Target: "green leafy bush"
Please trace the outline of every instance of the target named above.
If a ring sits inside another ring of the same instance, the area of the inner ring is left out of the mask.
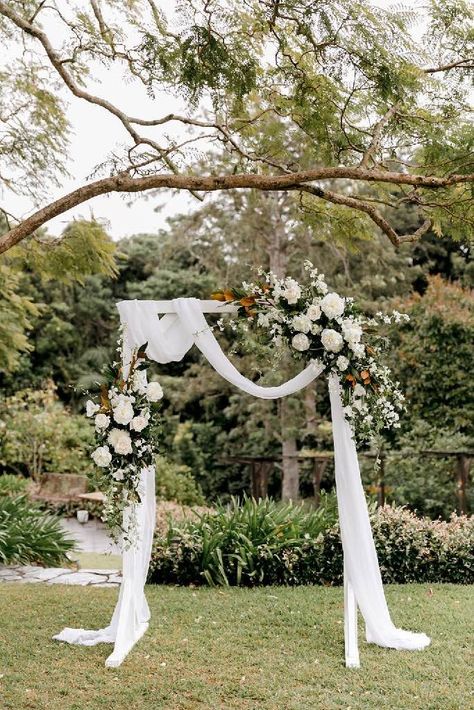
[[[54,386],[51,382],[42,390],[24,389],[3,400],[0,423],[0,463],[5,469],[27,474],[39,483],[43,473],[50,472],[86,473],[92,469],[92,463],[87,453],[93,439],[93,427],[83,416],[71,414],[57,397]]]
[[[322,508],[315,511],[306,511],[300,506],[282,506],[266,501],[245,500],[241,507],[235,499],[230,506],[180,525],[171,524],[166,535],[155,539],[149,581],[159,583],[257,586],[274,584],[297,585],[312,584],[339,585],[343,578],[343,556],[338,525],[335,521],[335,507],[332,498],[327,497]],[[386,506],[371,513],[373,531],[383,578],[386,583],[431,582],[474,583],[473,549],[474,543],[474,518],[453,515],[448,522],[417,517],[406,509]]]
[[[279,504],[268,499],[256,501],[245,497],[242,502],[232,497],[229,504],[181,524],[170,522],[166,536],[155,540],[150,571],[150,581],[163,583],[255,586],[263,584],[298,584],[298,578],[293,569],[293,561],[305,544],[314,543],[324,531],[336,521],[336,509],[334,496],[324,496],[322,506],[316,510],[307,509],[303,505]]]
[[[0,476],[0,496],[17,496],[26,492],[27,480],[21,476],[12,474],[4,474]]]
[[[174,501],[183,505],[205,505],[205,500],[201,488],[196,482],[192,474],[191,468],[185,465],[176,464],[162,456],[158,456],[156,460],[156,494],[158,498],[165,500]]]
[[[74,549],[76,543],[66,535],[62,529],[58,519],[44,514],[24,496],[15,497],[3,496],[0,500],[0,562],[4,564],[25,564],[36,563],[53,566],[63,563],[67,559],[65,554]]]
[[[59,517],[75,517],[78,510],[87,510],[90,516],[96,518],[101,518],[103,511],[103,503],[100,501],[75,498],[68,499],[38,498],[34,502],[40,510]]]
[[[390,503],[398,505],[407,505],[420,515],[426,515],[432,518],[442,517],[447,521],[452,513],[457,508],[455,475],[458,462],[456,457],[408,456],[389,457],[385,471],[385,483],[388,488],[387,497]],[[425,421],[420,420],[414,423],[410,431],[400,437],[398,447],[403,451],[431,450],[444,451],[469,451],[474,449],[472,439],[461,433],[438,429]]]

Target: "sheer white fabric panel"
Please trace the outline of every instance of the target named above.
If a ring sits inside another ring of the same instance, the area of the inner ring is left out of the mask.
[[[397,649],[422,649],[431,642],[426,635],[397,629],[391,621],[384,594],[375,546],[373,540],[364,492],[362,487],[356,450],[349,426],[344,418],[338,379],[330,375],[330,392],[335,454],[336,485],[345,567],[359,607],[365,620],[367,641]],[[147,353],[153,360],[162,363],[181,360],[194,343],[199,348],[214,369],[224,378],[243,391],[259,398],[274,399],[292,394],[305,387],[323,371],[323,365],[315,363],[311,364],[295,377],[278,387],[262,387],[242,376],[223,352],[205,319],[199,299],[178,298],[173,301],[175,313],[168,313],[159,319],[155,301],[122,301],[118,306],[124,330],[124,364],[129,363],[131,349],[148,342]],[[140,531],[139,545],[124,552],[123,580],[119,598],[110,626],[103,630],[93,631],[66,629],[54,638],[72,643],[91,645],[102,642],[115,642],[115,648],[105,665],[118,666],[148,626],[149,612],[144,590],[150,557],[155,519],[154,470],[148,469],[142,473],[142,482],[145,493],[137,511]]]
[[[335,458],[335,474],[341,535],[346,571],[365,622],[367,641],[386,647],[398,649],[422,649],[430,643],[429,637],[424,634],[408,632],[396,628],[391,620],[385,598],[375,545],[373,539],[365,496],[362,485],[356,449],[350,428],[343,415],[339,380],[332,373],[329,378],[329,386]]]

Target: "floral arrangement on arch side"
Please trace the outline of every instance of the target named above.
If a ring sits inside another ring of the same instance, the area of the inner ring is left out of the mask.
[[[160,417],[159,410],[164,391],[157,381],[147,382],[147,369],[149,365],[145,352],[147,344],[133,350],[126,377],[120,363],[115,362],[104,371],[106,381],[101,386],[98,401],[88,400],[86,404],[86,415],[95,421],[95,446],[91,456],[98,469],[93,478],[93,482],[106,497],[102,518],[109,528],[114,541],[121,539],[126,544],[131,544],[136,538],[136,521],[132,505],[129,510],[129,518],[124,529],[123,515],[125,508],[141,500],[140,475],[143,469],[154,465],[157,452]]]
[[[243,283],[241,287],[217,291],[211,295],[213,299],[238,305],[237,319],[229,322],[233,330],[239,330],[239,322],[245,319],[244,331],[250,328],[262,334],[266,343],[276,351],[287,346],[293,357],[308,364],[312,361],[324,364],[327,373],[335,373],[341,382],[344,414],[352,429],[357,443],[361,445],[374,439],[384,430],[399,427],[400,412],[404,409],[404,397],[397,382],[393,382],[389,368],[381,364],[381,356],[387,345],[387,339],[379,333],[381,325],[408,320],[408,316],[395,311],[390,316],[378,312],[375,317],[367,318],[360,313],[352,298],[345,298],[329,290],[324,277],[307,259],[303,265],[310,278],[304,286],[291,277],[279,278],[270,271],[258,270],[258,283]],[[218,327],[224,329],[224,320],[219,320]]]

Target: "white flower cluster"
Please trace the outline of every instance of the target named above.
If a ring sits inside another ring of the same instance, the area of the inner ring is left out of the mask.
[[[323,274],[309,261],[305,261],[304,267],[309,277],[309,285],[303,285],[291,277],[279,278],[272,272],[258,271],[262,281],[260,285],[244,284],[244,292],[254,298],[254,314],[242,313],[247,319],[239,330],[246,332],[252,326],[266,330],[271,344],[278,348],[282,345],[288,345],[296,358],[303,358],[308,362],[318,360],[330,371],[339,376],[343,391],[346,416],[368,439],[371,433],[386,427],[398,426],[399,412],[403,407],[403,398],[396,384],[391,381],[389,371],[379,366],[372,356],[380,354],[382,341],[367,340],[370,330],[365,332],[364,328],[386,324],[403,322],[409,318],[395,310],[390,316],[378,312],[375,318],[368,319],[358,315],[353,299],[341,296],[328,288]]]
[[[135,411],[134,406],[136,399],[133,393],[145,396],[147,402],[158,402],[163,396],[163,391],[161,386],[158,382],[154,381],[147,384],[145,371],[136,371],[133,375],[130,394],[121,394],[115,386],[108,390],[108,396],[111,407],[111,417],[100,411],[101,407],[89,399],[86,404],[86,414],[89,418],[95,415],[94,419],[96,432],[105,433],[110,427],[112,420],[118,424],[130,428],[130,433],[127,429],[112,427],[106,437],[107,444],[98,447],[91,455],[96,465],[105,468],[109,466],[112,460],[111,448],[113,452],[121,456],[127,456],[133,453],[131,432],[141,432],[147,427],[150,419],[150,412],[146,405]],[[145,451],[142,446],[141,452]]]
[[[150,426],[154,421],[153,406],[163,398],[163,389],[157,381],[147,382],[146,370],[140,368],[142,363],[134,354],[128,378],[124,381],[117,363],[113,365],[117,371],[117,375],[113,381],[101,395],[100,405],[89,399],[86,404],[86,415],[94,420],[97,445],[91,455],[94,462],[101,470],[101,487],[106,497],[103,519],[109,523],[113,533],[122,525],[121,516],[126,503],[137,500],[141,470],[152,464],[156,447],[148,432]]]

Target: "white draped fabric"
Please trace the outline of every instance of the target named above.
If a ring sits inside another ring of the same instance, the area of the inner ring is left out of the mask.
[[[427,635],[397,629],[392,623],[386,602],[361,479],[355,445],[343,413],[338,378],[331,374],[329,380],[335,456],[335,473],[341,533],[344,554],[346,635],[346,665],[358,666],[356,610],[358,606],[365,620],[367,641],[386,647],[411,650],[424,648],[431,642]],[[265,399],[276,399],[299,391],[320,375],[324,368],[321,364],[312,363],[292,379],[277,387],[262,387],[242,376],[224,354],[204,316],[202,301],[190,298],[179,298],[172,301],[170,311],[159,319],[160,303],[153,301],[124,301],[117,304],[124,330],[124,365],[129,364],[131,349],[148,342],[147,355],[158,363],[179,362],[194,343],[215,370],[225,379],[246,393]],[[110,625],[104,629],[96,631],[67,628],[53,638],[70,643],[92,645],[103,642],[114,643],[114,651],[105,662],[107,666],[118,666],[148,627],[150,614],[144,591],[150,557],[155,517],[154,471],[151,467],[142,472],[142,500],[136,507],[140,542],[123,553],[123,579],[119,597]]]

